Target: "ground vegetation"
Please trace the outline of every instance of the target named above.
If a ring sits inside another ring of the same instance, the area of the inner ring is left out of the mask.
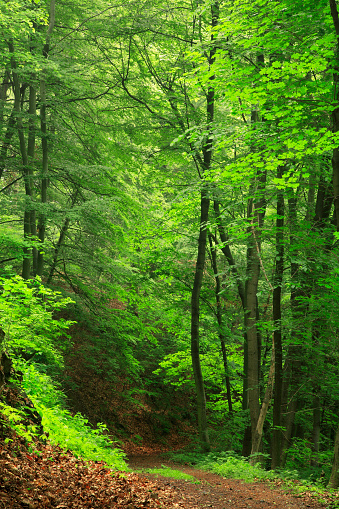
[[[112,469],[123,470],[125,462],[121,448],[178,447],[186,443],[203,451],[231,451],[268,470],[286,469],[335,490],[339,486],[338,341],[339,138],[338,81],[339,16],[336,0],[318,0],[309,5],[296,1],[193,1],[95,2],[6,0],[0,3],[0,207],[0,334],[2,413],[28,441],[44,430],[52,442],[90,461],[104,460]],[[25,424],[21,406],[12,406],[5,397],[8,376],[26,395],[42,419],[38,424]]]

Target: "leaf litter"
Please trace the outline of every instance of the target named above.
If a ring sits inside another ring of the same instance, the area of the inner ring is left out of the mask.
[[[36,441],[29,444],[0,421],[0,509],[146,509],[208,509],[268,509],[272,507],[279,509],[318,509],[339,507],[338,500],[338,492],[327,494],[321,501],[311,492],[296,496],[261,482],[247,483],[234,479],[228,479],[187,466],[181,466],[165,461],[166,466],[179,470],[200,481],[199,485],[180,479],[155,477],[154,475],[112,471],[103,461],[86,461],[46,441]],[[148,468],[161,468],[164,462],[156,449],[135,447],[135,451],[130,450],[130,467],[135,470],[144,470]],[[18,403],[19,394],[12,392],[12,398]]]
[[[49,444],[36,444],[37,449],[31,453],[21,438],[17,437],[8,442],[0,441],[0,509],[24,508],[31,509],[66,509],[113,508],[120,509],[163,508],[176,509],[186,507],[177,501],[178,495],[175,490],[167,488],[154,481],[133,473],[121,472],[113,472],[102,462],[85,461],[75,457],[70,451],[66,452],[56,446]]]
[[[29,448],[24,440],[12,434],[10,441],[0,441],[0,509],[70,509],[142,509],[146,508],[179,509],[196,509],[200,508],[229,509],[265,508],[298,509],[308,508],[317,509],[331,506],[323,504],[309,496],[297,497],[279,490],[273,489],[263,483],[248,484],[232,479],[224,479],[218,476],[186,467],[179,468],[202,481],[200,485],[177,479],[155,478],[150,475],[111,471],[103,462],[85,461],[76,457],[71,453],[49,443],[44,444],[37,442],[32,453],[32,443]],[[133,468],[145,467],[145,462],[140,459],[132,463]],[[147,454],[148,465],[154,465],[158,462]]]

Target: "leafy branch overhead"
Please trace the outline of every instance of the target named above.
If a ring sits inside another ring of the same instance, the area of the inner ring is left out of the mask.
[[[339,123],[338,90],[339,11],[335,0],[302,1],[177,1],[76,2],[9,0],[0,3],[0,301],[1,353],[14,367],[1,371],[2,410],[6,420],[27,438],[41,432],[27,426],[19,398],[14,406],[4,396],[10,384],[21,387],[38,412],[51,441],[91,461],[103,459],[114,468],[126,468],[122,449],[136,452],[187,445],[205,450],[230,450],[267,469],[299,470],[300,476],[337,489],[338,485],[338,328]]]

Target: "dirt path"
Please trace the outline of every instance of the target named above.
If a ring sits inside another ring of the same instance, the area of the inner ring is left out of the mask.
[[[200,481],[200,485],[189,482],[170,478],[157,477],[157,482],[165,488],[173,490],[173,496],[178,508],[191,509],[268,509],[272,508],[281,509],[323,509],[330,504],[322,504],[311,496],[311,494],[305,495],[301,498],[285,492],[276,487],[272,488],[267,483],[247,483],[232,479],[228,479],[187,466],[179,465],[167,460],[162,459],[159,455],[129,456],[129,466],[134,470],[153,468],[159,468],[163,465],[183,472],[193,476]],[[154,475],[142,474],[146,477],[154,479]]]

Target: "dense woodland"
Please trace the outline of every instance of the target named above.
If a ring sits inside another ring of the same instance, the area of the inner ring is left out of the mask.
[[[0,0],[0,188],[1,348],[22,374],[22,383],[46,422],[69,415],[65,395],[64,357],[72,350],[72,327],[81,326],[89,364],[114,388],[128,381],[130,402],[152,402],[164,409],[161,424],[163,434],[171,418],[183,419],[174,402],[181,399],[187,402],[186,416],[197,429],[200,450],[231,450],[271,469],[307,467],[332,487],[339,486],[339,397],[338,374],[339,294],[339,8],[335,0],[224,0],[146,0],[142,1]]]

